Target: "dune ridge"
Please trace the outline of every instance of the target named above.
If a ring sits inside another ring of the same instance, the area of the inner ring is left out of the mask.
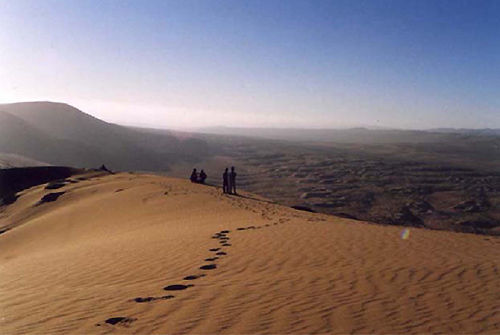
[[[14,204],[0,208],[0,227],[15,224],[14,228],[0,235],[0,266],[2,277],[0,284],[0,332],[7,334],[34,333],[292,333],[496,333],[500,331],[499,238],[411,228],[408,239],[401,239],[402,228],[371,225],[351,220],[291,209],[246,193],[239,196],[225,196],[216,188],[194,184],[182,180],[142,174],[121,173],[78,179],[53,191],[41,185],[22,191]],[[54,201],[38,204],[43,197],[54,192],[64,192]]]

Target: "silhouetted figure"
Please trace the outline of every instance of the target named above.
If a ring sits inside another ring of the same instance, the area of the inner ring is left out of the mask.
[[[237,194],[236,191],[236,174],[234,166],[232,168],[231,166],[231,171],[229,174],[229,193],[232,194]]]
[[[222,189],[223,187],[223,193],[229,193],[229,175],[228,168],[226,168],[222,176],[223,178],[223,184]]]
[[[196,183],[198,180],[198,174],[196,168],[195,169],[194,168],[190,177],[191,182]]]
[[[103,163],[102,165],[99,169],[99,170],[104,171],[109,173],[113,173],[112,171],[107,168]]]
[[[198,181],[200,181],[198,182],[204,184],[207,177],[207,176],[203,169],[200,172]]]

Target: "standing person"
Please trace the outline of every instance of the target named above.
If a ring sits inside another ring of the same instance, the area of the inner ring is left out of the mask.
[[[223,178],[223,183],[222,190],[223,188],[223,193],[229,193],[229,182],[228,177],[229,179],[228,172],[228,168],[225,168],[225,170],[222,176]]]
[[[229,193],[232,194],[237,194],[236,191],[236,174],[234,166],[231,167],[231,171],[229,174]]]
[[[203,184],[204,184],[207,177],[207,174],[205,173],[203,169],[200,171],[199,178],[199,182]]]
[[[196,183],[198,180],[198,174],[196,168],[194,168],[190,177],[191,182]]]

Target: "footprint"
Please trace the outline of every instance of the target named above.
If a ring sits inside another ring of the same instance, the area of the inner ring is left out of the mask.
[[[227,253],[222,251],[220,252],[218,252],[215,254],[220,256],[221,255],[227,255]]]
[[[204,265],[199,268],[202,270],[207,270],[216,269],[217,265],[215,264],[207,264],[209,265]]]
[[[171,285],[164,287],[164,290],[171,291],[184,290],[190,287],[194,286],[195,285],[190,285],[174,284],[175,285]]]
[[[213,248],[211,249],[208,250],[214,252],[216,251],[219,251],[221,249],[219,248]]]
[[[108,318],[105,322],[112,325],[116,325],[118,324],[123,325],[127,325],[138,319],[133,318],[123,317],[111,317],[113,318]],[[99,326],[100,326],[100,324],[96,324]]]
[[[186,280],[194,280],[205,276],[205,274],[202,274],[198,275],[193,275],[187,276],[182,279]]]
[[[175,297],[172,295],[164,295],[166,296],[156,297],[144,297],[146,298],[140,297],[134,298],[133,301],[140,303],[149,302],[157,300],[165,300],[170,299]]]
[[[246,228],[245,228],[239,227],[241,228],[237,228],[237,230],[242,231],[242,230],[246,230]]]
[[[58,189],[63,187],[67,184],[63,181],[61,182],[51,182],[46,185],[45,189],[48,190]]]
[[[228,243],[224,243],[224,244],[221,245],[223,246],[230,246],[232,245]]]
[[[214,257],[212,258],[206,258],[205,261],[211,262],[216,260],[220,258],[218,257]]]
[[[223,234],[227,234],[231,232],[228,230],[223,230],[219,233]]]
[[[56,201],[59,197],[65,193],[66,192],[53,192],[55,193],[50,193],[43,196],[41,200],[36,204],[37,206],[47,202],[51,202]]]

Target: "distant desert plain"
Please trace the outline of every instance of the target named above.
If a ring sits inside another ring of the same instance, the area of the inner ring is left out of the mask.
[[[293,130],[203,129],[196,133],[125,127],[101,121],[66,104],[41,102],[0,105],[0,334],[215,334],[277,334],[344,333],[369,334],[477,333],[492,334],[500,333],[500,205],[500,137],[497,130],[449,130],[413,131],[356,129],[344,130]],[[235,165],[238,173],[238,195],[223,194],[220,186],[223,167]],[[193,167],[205,169],[209,176],[207,185],[192,183],[187,179]]]

